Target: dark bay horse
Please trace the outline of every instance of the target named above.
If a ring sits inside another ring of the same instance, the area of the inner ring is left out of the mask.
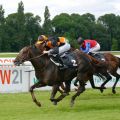
[[[71,81],[75,76],[77,80],[78,80],[80,85],[75,95],[73,95],[71,101],[71,105],[75,104],[74,103],[75,98],[80,95],[84,90],[85,92],[85,83],[90,79],[92,79],[93,75],[96,71],[96,67],[97,69],[97,73],[100,72],[104,74],[104,75],[107,74],[108,75],[104,68],[101,72],[102,65],[104,67],[104,65],[103,63],[99,63],[96,59],[97,63],[95,65],[95,61],[93,62],[94,59],[89,58],[87,55],[82,52],[81,52],[78,50],[73,51],[76,57],[76,61],[78,65],[77,70],[76,68],[72,68],[66,69],[61,71],[50,59],[48,55],[44,54],[43,55],[44,45],[40,44],[42,45],[38,49],[35,45],[31,46],[24,47],[19,53],[16,58],[14,62],[15,65],[19,65],[26,61],[30,61],[34,67],[35,71],[36,78],[40,81],[32,86],[31,86],[30,90],[32,97],[33,101],[39,106],[41,106],[41,103],[37,101],[37,100],[34,94],[33,89],[35,89],[37,87],[43,87],[47,85],[53,87],[51,95],[50,100],[56,104],[63,99],[70,90],[70,85]],[[61,94],[57,99],[54,98],[62,82],[65,82],[66,87],[65,88],[65,93]],[[100,68],[100,71],[99,70]]]

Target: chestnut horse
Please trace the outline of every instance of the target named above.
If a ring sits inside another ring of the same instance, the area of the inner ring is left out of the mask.
[[[96,53],[101,56],[101,54],[104,58],[107,66],[107,69],[108,73],[109,73],[115,77],[116,79],[116,80],[112,88],[112,91],[115,95],[116,91],[115,88],[117,84],[117,83],[119,80],[120,76],[117,72],[118,68],[120,68],[120,58],[116,56],[112,55],[114,54],[108,53]],[[105,80],[101,86],[102,89],[103,87],[104,89],[105,84],[110,81],[109,80],[108,78],[106,81]],[[92,87],[94,88],[96,86],[93,85]],[[101,93],[102,92],[104,91],[101,89]]]
[[[73,51],[73,53],[75,56],[76,61],[78,66],[76,67],[78,68],[70,68],[63,70],[61,70],[52,62],[47,54],[43,54],[43,50],[45,49],[44,44],[40,44],[39,49],[34,45],[32,46],[27,46],[22,49],[17,56],[14,61],[15,66],[16,65],[19,65],[26,61],[30,61],[32,64],[35,70],[35,73],[36,77],[39,81],[29,88],[32,96],[33,101],[39,106],[41,106],[41,103],[37,101],[37,100],[34,94],[33,89],[37,88],[37,87],[52,86],[52,91],[51,95],[50,100],[55,104],[60,101],[66,96],[69,91],[70,93],[70,88],[71,80],[76,77],[76,78],[79,82],[80,86],[78,88],[77,92],[72,96],[71,101],[71,105],[75,104],[74,103],[75,98],[80,95],[84,90],[85,92],[85,84],[89,79],[92,80],[93,78],[93,74],[99,72],[105,76],[109,77],[109,75],[106,71],[105,66],[103,63],[98,61],[93,58],[89,58],[85,53],[81,52],[78,50]],[[65,82],[65,86],[66,85],[64,93],[59,96],[59,97],[55,99],[55,96],[62,82]]]

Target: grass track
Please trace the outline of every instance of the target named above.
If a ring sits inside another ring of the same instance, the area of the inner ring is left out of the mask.
[[[15,53],[0,53],[0,58],[5,58],[12,57],[16,57],[17,55],[17,53],[13,54]]]
[[[38,100],[40,100],[42,104],[42,107],[40,108],[35,105],[32,101],[31,97],[29,93],[25,93],[7,94],[0,94],[0,120],[120,120],[120,88],[117,88],[117,92],[119,92],[115,95],[114,96],[111,92],[111,89],[107,89],[102,95],[99,91],[91,89],[87,89],[83,94],[76,99],[76,102],[73,108],[70,107],[70,99],[73,94],[73,92],[62,101],[56,106],[52,105],[52,104],[49,100],[50,92],[46,91],[39,91],[35,92],[36,95]]]

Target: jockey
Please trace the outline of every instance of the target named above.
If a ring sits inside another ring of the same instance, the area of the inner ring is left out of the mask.
[[[46,46],[51,49],[47,51],[43,51],[44,55],[45,54],[51,55],[57,58],[61,64],[62,65],[62,69],[67,68],[69,67],[65,65],[64,66],[62,59],[60,58],[60,54],[61,55],[67,51],[70,50],[71,47],[69,43],[68,44],[65,37],[49,37],[46,43]]]
[[[96,51],[100,50],[100,46],[98,42],[96,40],[92,40],[86,39],[85,40],[81,38],[83,37],[79,37],[77,40],[77,41],[80,46],[80,50],[84,52],[84,53],[91,54],[93,53],[91,52],[98,52]]]

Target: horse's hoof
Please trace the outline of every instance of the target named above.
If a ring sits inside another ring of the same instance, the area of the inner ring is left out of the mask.
[[[73,107],[74,103],[74,102],[75,101],[71,100],[70,106]]]
[[[103,93],[103,89],[100,89],[100,92]]]
[[[56,100],[52,98],[51,99],[50,97],[50,101],[53,102]]]
[[[38,102],[35,104],[39,107],[41,107],[41,103],[39,102]]]
[[[77,89],[79,88],[75,88],[75,91],[79,90]]]
[[[106,89],[106,87],[102,87],[102,89]]]
[[[68,91],[66,94],[67,96],[70,95]]]
[[[62,95],[66,96],[70,94],[69,93],[65,93],[65,91]]]
[[[112,92],[114,94],[116,94],[116,90],[113,89]]]
[[[54,100],[53,105],[57,105],[57,102],[55,101]]]

